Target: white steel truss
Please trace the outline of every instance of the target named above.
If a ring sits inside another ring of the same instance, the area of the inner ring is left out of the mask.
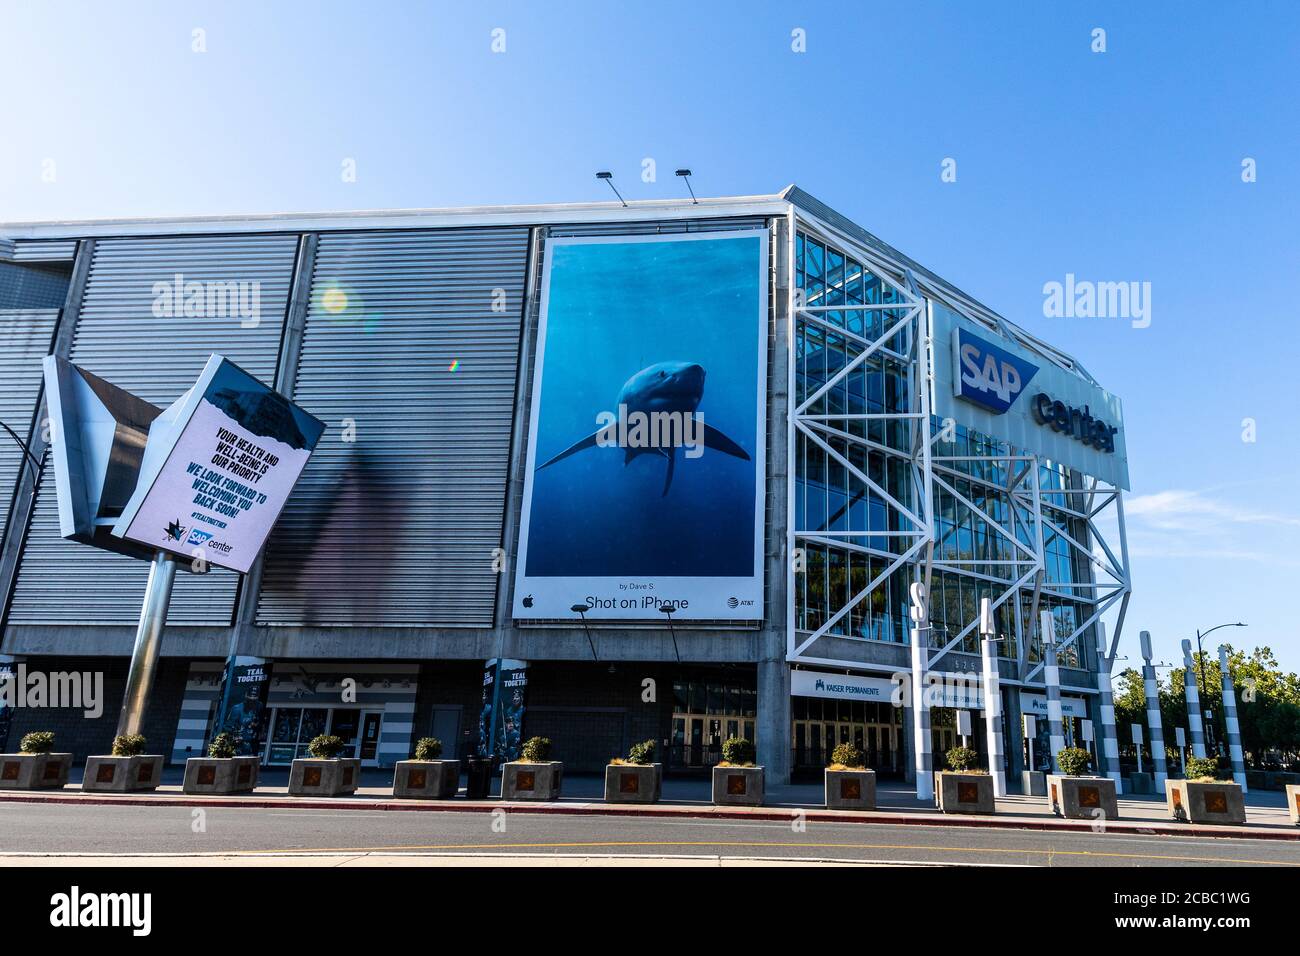
[[[792,210],[789,223],[790,357],[788,451],[790,463],[788,552],[788,662],[858,668],[862,662],[828,656],[810,650],[891,576],[899,572],[925,584],[928,604],[934,570],[981,580],[990,586],[992,609],[1008,605],[1012,627],[1001,655],[1015,660],[1019,681],[1030,684],[1044,669],[1035,652],[1040,604],[1044,598],[1083,603],[1082,619],[1070,632],[1056,635],[1058,654],[1067,651],[1118,602],[1119,612],[1107,655],[1114,659],[1131,589],[1121,489],[1073,472],[1067,489],[1042,488],[1039,457],[1020,450],[982,455],[940,455],[936,448],[945,433],[931,428],[934,347],[930,311],[931,298],[970,316],[972,310],[931,283],[922,284],[904,267],[801,210]],[[802,436],[883,501],[899,530],[848,531],[798,527],[794,505],[797,441]],[[799,631],[795,620],[797,557],[812,543],[879,558],[886,566],[813,630]],[[873,276],[896,292],[899,302],[864,306],[805,302],[796,287],[795,235],[800,233],[822,242],[870,268]],[[818,403],[873,358],[892,361],[906,370],[908,407],[902,412],[835,412],[818,410]],[[801,402],[795,398],[799,323],[837,338],[852,356]],[[947,557],[934,511],[937,492],[959,504],[1008,557]],[[893,495],[833,446],[835,442],[905,460],[911,476],[910,495]],[[910,451],[874,441],[865,427],[858,434],[845,427],[848,422],[910,421]],[[1087,568],[1086,580],[1048,583],[1046,553],[1054,541],[1065,544],[1072,568]],[[889,317],[876,338],[860,334],[827,319],[826,313],[845,313],[875,311]],[[952,627],[943,645],[932,639],[929,667],[960,646],[979,625],[978,607],[971,619]],[[958,490],[958,481],[984,486],[1006,503],[1003,520]],[[1117,533],[1118,555],[1097,520],[1112,510]],[[891,550],[865,547],[852,539],[899,539]],[[871,639],[838,632],[836,638],[863,641]]]

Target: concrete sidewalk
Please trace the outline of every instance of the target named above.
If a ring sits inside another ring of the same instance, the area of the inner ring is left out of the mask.
[[[665,779],[662,802],[652,805],[608,804],[603,801],[603,775],[566,774],[562,799],[552,802],[481,800],[395,800],[391,794],[391,770],[363,770],[361,787],[351,797],[294,797],[287,795],[287,770],[265,769],[256,793],[231,796],[190,796],[181,792],[182,769],[168,768],[157,791],[132,794],[87,793],[80,790],[80,769],[75,767],[72,781],[61,791],[0,791],[0,802],[25,802],[156,806],[301,808],[305,809],[470,812],[484,813],[503,808],[513,813],[596,815],[652,815],[738,819],[789,820],[794,813],[802,813],[806,819],[881,824],[1018,828],[1043,830],[1088,831],[1101,828],[1100,822],[1060,819],[1050,812],[1046,797],[1010,795],[997,801],[997,816],[949,815],[916,800],[914,792],[899,780],[879,783],[876,811],[825,810],[821,785],[809,783],[769,788],[763,807],[714,807],[706,779]],[[1152,796],[1124,796],[1119,799],[1119,819],[1104,822],[1105,831],[1265,839],[1300,840],[1300,828],[1290,823],[1283,792],[1264,791],[1247,794],[1247,826],[1197,826],[1170,820],[1163,799]]]

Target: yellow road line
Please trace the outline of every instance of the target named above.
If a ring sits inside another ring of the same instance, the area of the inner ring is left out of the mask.
[[[1209,863],[1230,863],[1300,867],[1300,862],[1290,862],[1219,857],[1119,853],[1115,852],[1022,848],[980,848],[893,844],[708,841],[595,841],[591,842],[544,842],[423,845],[366,847],[300,848],[265,850],[230,851],[235,854],[365,853],[373,852],[526,849],[717,847],[748,848],[786,848],[931,851],[968,854],[977,853],[1030,854],[1054,857],[1062,856]]]

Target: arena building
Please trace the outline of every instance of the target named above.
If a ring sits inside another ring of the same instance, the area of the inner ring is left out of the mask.
[[[336,732],[370,766],[389,766],[431,734],[455,757],[542,734],[572,771],[596,770],[637,740],[656,739],[668,773],[694,774],[717,762],[725,737],[751,737],[773,784],[824,766],[835,743],[857,742],[877,771],[912,778],[915,752],[908,700],[897,699],[912,670],[910,585],[924,584],[928,670],[957,684],[980,671],[980,600],[994,608],[1007,771],[1048,754],[1046,719],[1026,746],[1022,714],[1046,714],[1040,612],[1052,613],[1067,741],[1098,749],[1101,675],[1112,661],[1130,589],[1121,500],[1128,481],[1121,405],[1072,357],[1036,338],[793,185],[776,195],[713,199],[233,217],[0,224],[0,419],[15,435],[0,437],[2,660],[27,672],[103,672],[105,707],[96,719],[75,708],[12,708],[0,736],[51,728],[77,756],[105,752],[115,727],[149,564],[61,538],[40,366],[53,353],[163,409],[191,386],[211,354],[225,356],[326,423],[326,430],[261,557],[246,575],[218,569],[178,575],[144,733],[178,762],[200,752],[222,722],[223,674],[247,687],[245,730],[268,766],[287,765],[317,733]],[[943,698],[930,724],[936,754],[956,742],[962,701]],[[986,754],[983,720],[973,720],[971,744]],[[1120,623],[1108,637],[1099,622],[1108,610]]]

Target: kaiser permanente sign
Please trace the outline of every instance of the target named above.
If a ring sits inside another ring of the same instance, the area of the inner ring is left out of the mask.
[[[897,704],[910,694],[910,674],[901,671],[891,679],[866,675],[840,675],[814,671],[799,670],[791,672],[791,695],[846,700],[865,700]],[[931,705],[976,710],[983,710],[983,695],[978,675],[949,672],[930,672],[928,676]],[[1042,695],[1021,690],[1019,694],[1022,713],[1043,716],[1047,714],[1046,698]],[[1063,715],[1084,718],[1088,717],[1087,705],[1083,700],[1063,695],[1061,699]]]
[[[1129,481],[1121,402],[1116,396],[989,329],[964,318],[939,303],[933,303],[933,334],[936,343],[951,343],[951,349],[936,347],[934,411],[941,418],[951,418],[985,434],[1128,490]]]

